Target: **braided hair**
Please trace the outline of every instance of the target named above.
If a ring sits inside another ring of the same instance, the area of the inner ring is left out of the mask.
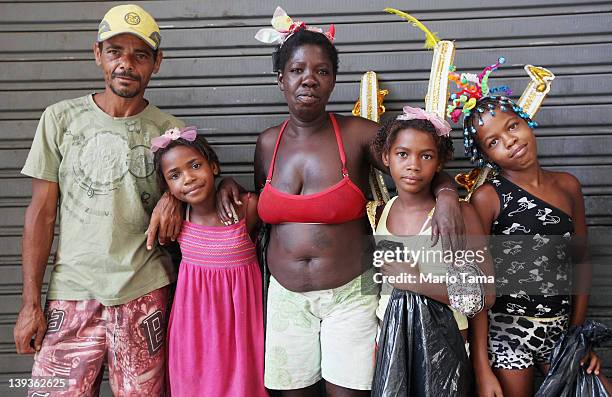
[[[528,126],[532,129],[537,128],[537,123],[531,119],[529,115],[519,106],[509,98],[504,96],[484,96],[479,99],[469,113],[465,116],[463,121],[464,133],[464,141],[465,155],[470,158],[470,162],[482,168],[487,162],[492,168],[497,169],[498,167],[487,159],[476,141],[476,123],[480,126],[484,125],[482,115],[486,112],[490,112],[494,118],[496,109],[498,109],[503,112],[510,111],[527,122]]]

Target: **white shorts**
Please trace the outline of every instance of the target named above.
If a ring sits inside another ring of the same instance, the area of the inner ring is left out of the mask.
[[[271,277],[268,295],[265,364],[265,386],[271,389],[282,390],[300,389],[314,384],[322,378],[335,385],[355,390],[370,390],[374,373],[375,357],[375,343],[377,328],[376,308],[378,304],[379,285],[373,281],[373,271],[369,270],[343,286],[332,289],[299,293],[287,290]]]

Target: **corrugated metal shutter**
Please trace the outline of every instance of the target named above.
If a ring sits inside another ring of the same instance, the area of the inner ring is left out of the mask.
[[[557,74],[550,96],[538,117],[539,148],[543,166],[573,172],[583,183],[590,234],[609,236],[612,229],[612,100],[612,1],[490,0],[484,8],[481,1],[404,1],[341,0],[317,3],[289,0],[282,4],[289,14],[315,25],[337,24],[336,42],[341,54],[338,81],[329,110],[348,113],[358,95],[358,80],[366,69],[378,72],[382,87],[391,90],[385,105],[390,113],[397,112],[404,103],[423,104],[432,53],[422,50],[422,35],[397,18],[380,12],[386,6],[408,10],[443,38],[457,40],[456,63],[461,71],[476,71],[503,55],[509,62],[495,74],[497,81],[506,81],[517,94],[528,83],[522,67],[526,62],[546,66]],[[30,181],[19,174],[43,108],[62,99],[75,97],[102,88],[101,76],[92,60],[91,47],[100,17],[117,2],[0,1],[0,290],[4,298],[0,301],[0,389],[2,395],[23,394],[7,388],[7,378],[27,377],[32,358],[15,355],[11,330],[20,305],[20,241],[24,211],[30,197]],[[161,73],[152,80],[146,95],[153,103],[195,125],[211,139],[219,153],[225,174],[233,175],[246,186],[252,187],[252,157],[257,133],[285,118],[286,110],[271,71],[270,48],[252,39],[258,28],[268,25],[277,1],[233,1],[227,2],[186,0],[182,1],[137,1],[156,17],[162,29],[164,56]],[[600,293],[591,300],[590,315],[612,325],[612,301]],[[612,285],[612,272],[602,256],[595,257],[595,284],[602,288]],[[457,159],[450,164],[451,173],[467,167],[458,138],[455,143]],[[609,345],[601,350],[610,375],[612,356]]]

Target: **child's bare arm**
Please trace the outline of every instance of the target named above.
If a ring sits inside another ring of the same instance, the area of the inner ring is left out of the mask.
[[[247,219],[247,230],[251,235],[256,230],[259,223],[259,219],[257,209],[258,199],[258,195],[255,193],[247,193],[242,196],[242,202],[248,203],[247,211],[246,215]]]
[[[585,214],[584,200],[581,189],[581,185],[577,178],[570,174],[564,173],[562,176],[562,184],[566,189],[572,200],[572,219],[574,228],[574,232],[571,243],[571,251],[572,261],[575,267],[572,306],[570,322],[570,326],[582,324],[586,317],[591,284],[592,268],[589,258],[587,246],[587,230]]]
[[[483,230],[486,235],[490,234],[492,225],[495,219],[499,216],[500,208],[499,199],[495,190],[490,184],[484,184],[475,191],[471,197],[470,203],[474,208],[480,219]]]
[[[581,185],[577,178],[570,174],[563,173],[561,186],[565,187],[572,200],[572,211],[571,215],[574,228],[574,235],[572,236],[571,247],[572,262],[575,266],[574,277],[574,284],[572,296],[572,307],[569,326],[582,325],[586,317],[592,277],[592,267],[589,256],[588,251],[587,237],[588,235],[585,216],[584,198],[581,189]],[[600,358],[591,350],[581,360],[581,365],[586,368],[587,373],[591,373],[600,374]],[[604,376],[603,381],[607,382]]]
[[[494,270],[488,248],[487,249],[488,238],[483,229],[480,218],[473,206],[468,203],[462,203],[462,213],[466,227],[467,245],[467,250],[477,253],[474,257],[478,259],[476,263],[486,276],[494,276]],[[495,301],[495,283],[483,284],[485,292],[485,298],[484,311],[492,307]]]
[[[503,396],[500,384],[492,370],[489,364],[487,351],[488,335],[488,320],[486,311],[481,311],[469,320],[469,330],[470,356],[473,366],[476,379],[477,390],[479,396],[496,397],[501,397]]]

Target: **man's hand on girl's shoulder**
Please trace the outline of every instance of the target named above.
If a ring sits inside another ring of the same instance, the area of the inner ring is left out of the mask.
[[[182,202],[166,191],[156,205],[153,211],[149,225],[145,233],[147,236],[147,249],[152,250],[156,238],[161,246],[170,242],[176,240],[180,232],[183,216]]]

